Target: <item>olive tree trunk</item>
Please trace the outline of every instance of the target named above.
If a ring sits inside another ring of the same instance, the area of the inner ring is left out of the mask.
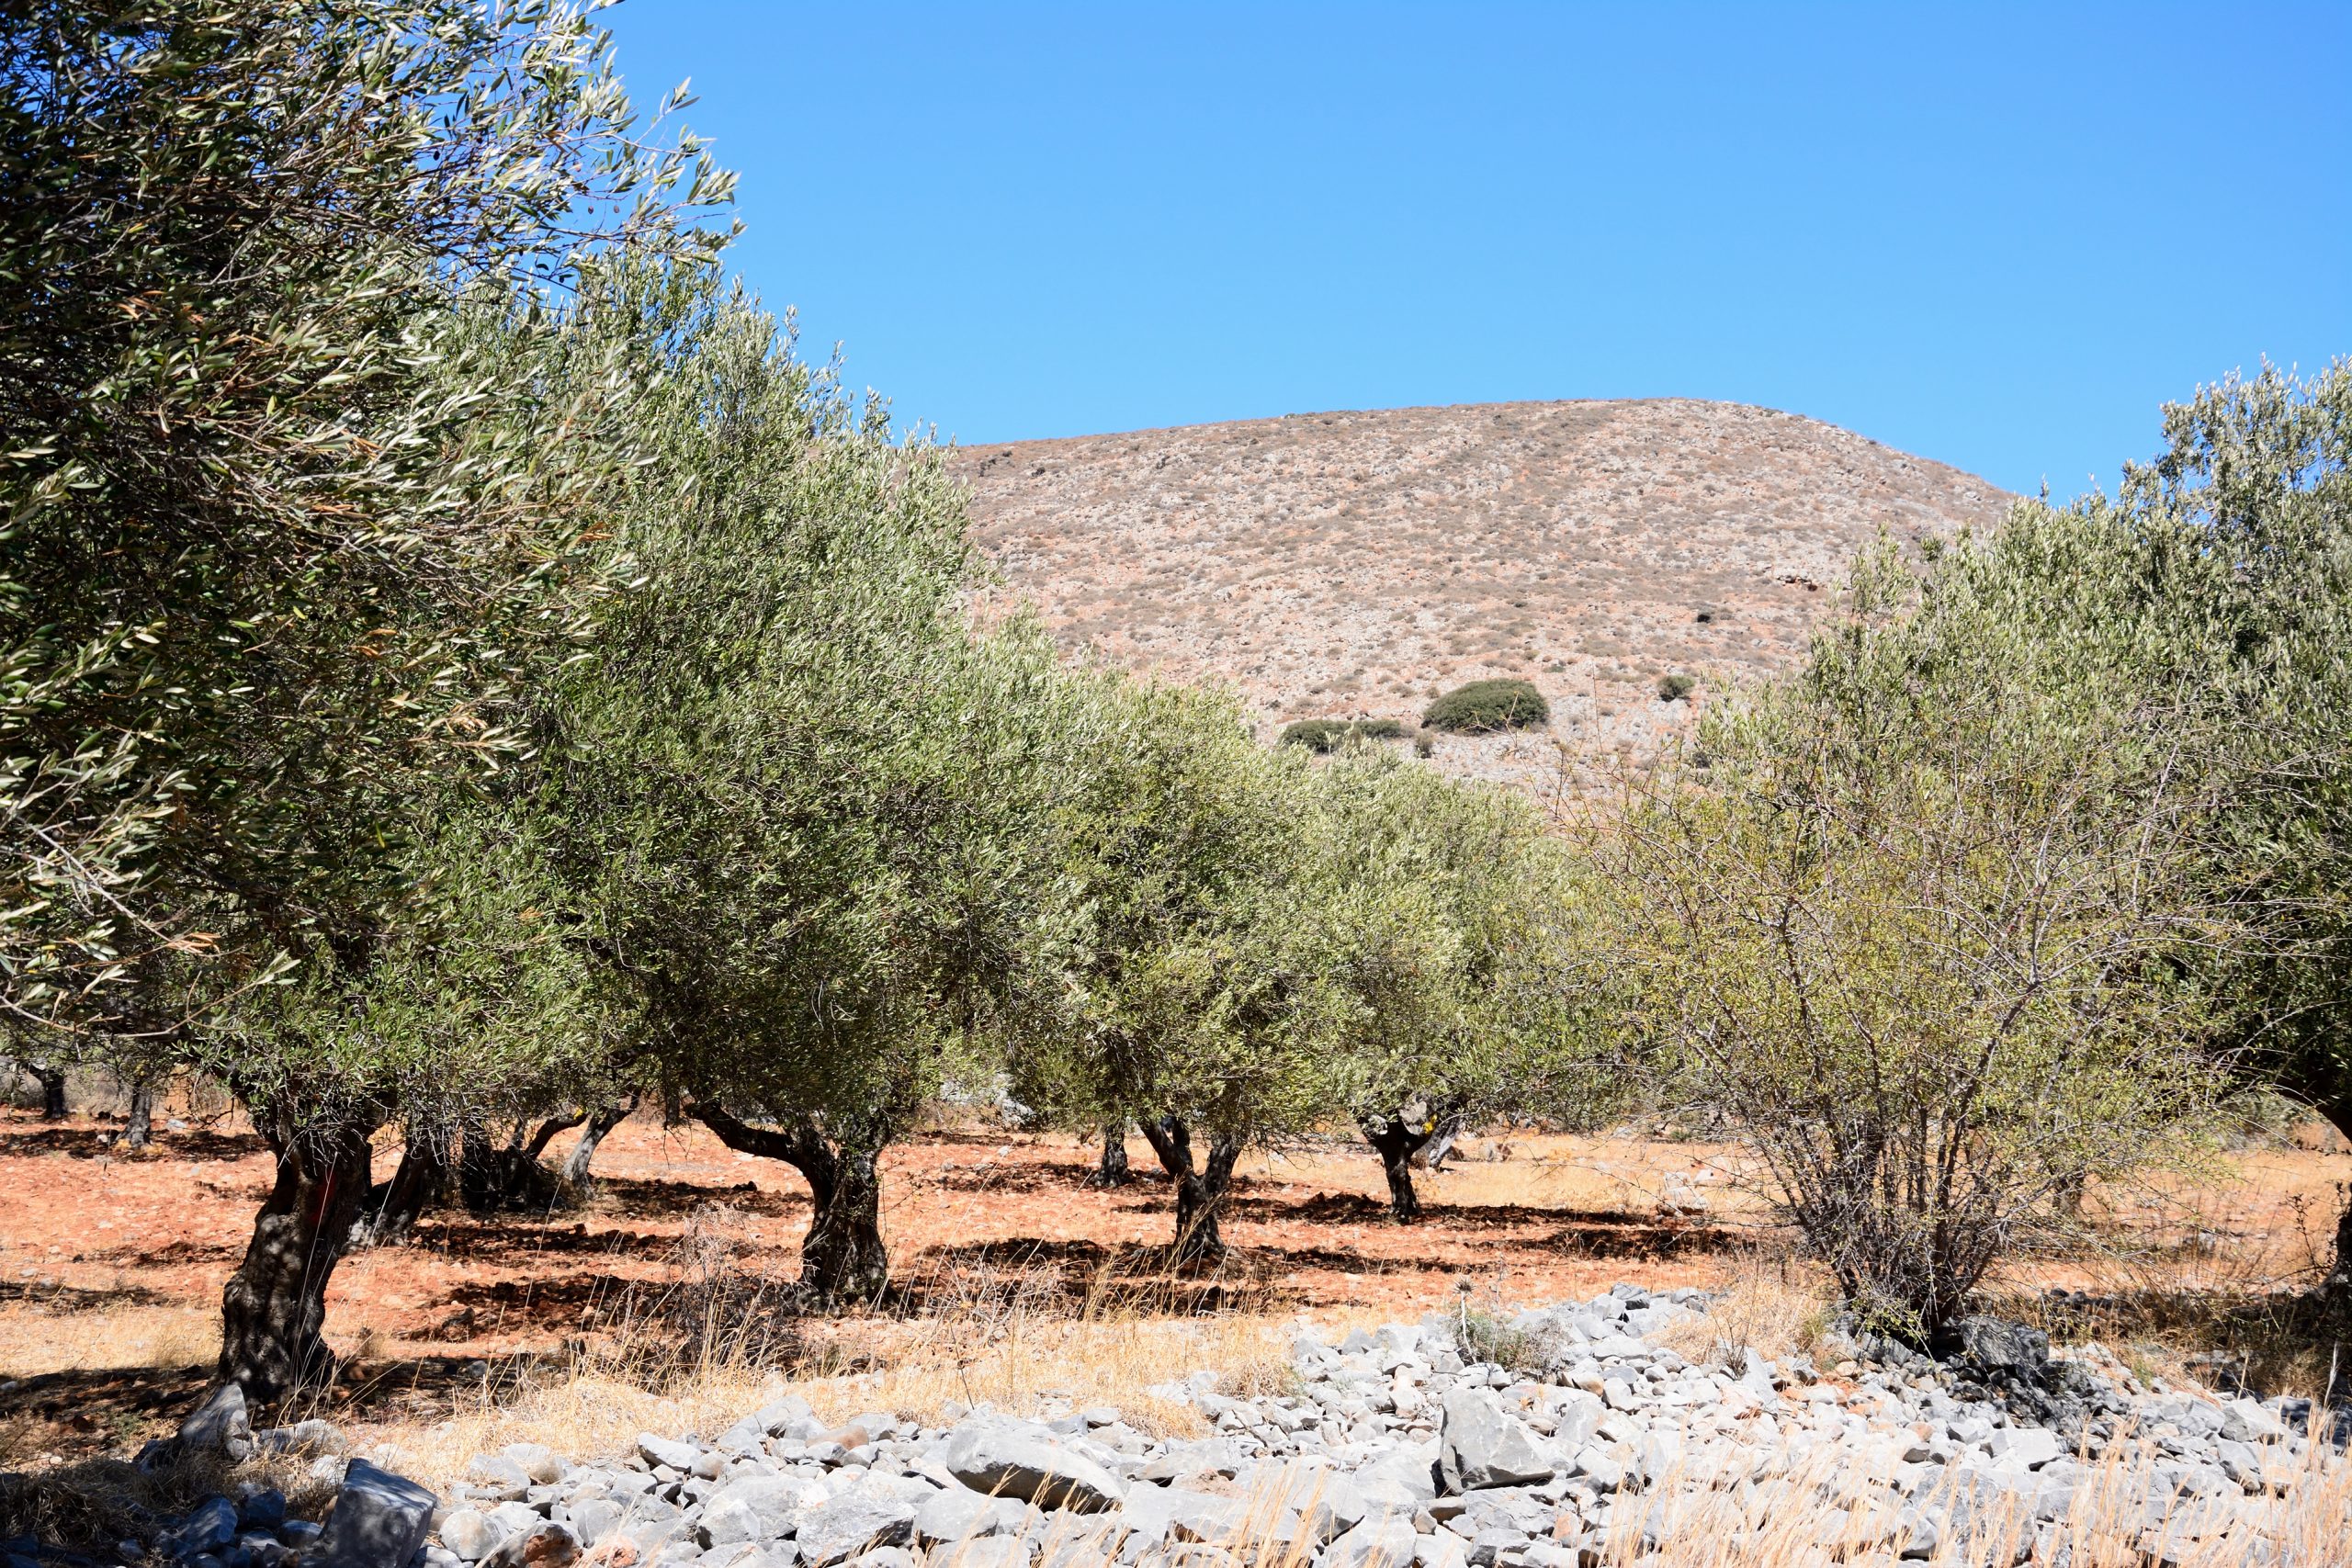
[[[41,1087],[43,1101],[41,1116],[44,1121],[62,1120],[69,1114],[66,1098],[66,1074],[62,1068],[36,1066],[31,1069]]]
[[[371,1188],[353,1238],[352,1247],[401,1245],[410,1237],[418,1220],[446,1197],[451,1169],[447,1128],[413,1118],[406,1128],[402,1156],[390,1179]]]
[[[356,1109],[299,1126],[284,1112],[255,1113],[254,1121],[277,1155],[276,1181],[257,1217],[247,1253],[223,1292],[222,1340],[217,1382],[237,1383],[251,1402],[274,1404],[304,1384],[322,1383],[333,1376],[334,1361],[323,1340],[324,1295],[334,1267],[345,1251],[370,1190],[371,1135],[383,1118],[381,1112]]]
[[[2334,1254],[2331,1266],[2320,1287],[2324,1300],[2352,1321],[2352,1190],[2346,1190],[2346,1203],[2339,1214],[2334,1238]],[[2352,1140],[2352,1098],[2329,1099],[2316,1105],[2325,1120],[2348,1140]]]
[[[1102,1189],[1115,1189],[1129,1184],[1133,1179],[1125,1141],[1127,1122],[1124,1120],[1106,1122],[1102,1125],[1100,1160],[1097,1170],[1089,1177],[1088,1185]]]
[[[1363,1135],[1381,1158],[1390,1194],[1390,1214],[1397,1223],[1415,1223],[1423,1213],[1412,1179],[1411,1165],[1414,1156],[1434,1138],[1437,1123],[1427,1116],[1412,1117],[1394,1111],[1385,1117],[1363,1119],[1359,1123]]]
[[[152,1078],[142,1076],[132,1082],[121,1144],[127,1148],[137,1149],[148,1147],[152,1143],[153,1124],[153,1084]]]
[[[1195,1164],[1189,1127],[1173,1115],[1142,1122],[1142,1131],[1175,1187],[1176,1231],[1170,1259],[1178,1264],[1214,1261],[1225,1253],[1219,1220],[1241,1145],[1238,1139],[1220,1134],[1212,1136],[1204,1161]]]
[[[566,1194],[576,1195],[587,1189],[594,1159],[602,1141],[637,1109],[639,1097],[633,1095],[600,1106],[588,1117],[581,1136],[567,1155],[558,1173],[559,1184]]]
[[[775,1128],[744,1123],[715,1102],[697,1101],[691,1112],[733,1150],[791,1164],[810,1186],[814,1213],[802,1247],[801,1291],[813,1299],[827,1303],[877,1300],[888,1288],[888,1260],[879,1224],[880,1180],[877,1157],[888,1141],[879,1127],[838,1135],[815,1113],[800,1113]]]

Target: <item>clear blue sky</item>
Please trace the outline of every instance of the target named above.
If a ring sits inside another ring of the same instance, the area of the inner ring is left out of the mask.
[[[1978,472],[2007,487],[2075,493],[2155,446],[2158,404],[2262,356],[2311,368],[2352,349],[2352,5],[2043,6],[1621,6],[790,5],[761,0],[631,0],[605,14],[640,103],[690,75],[702,101],[684,117],[741,175],[739,269],[773,306],[797,305],[811,351],[843,343],[851,378],[966,443],[1186,423],[1312,410],[1514,400],[1684,395],[1791,409]]]

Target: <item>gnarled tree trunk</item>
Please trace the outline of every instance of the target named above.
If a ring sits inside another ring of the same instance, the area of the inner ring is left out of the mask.
[[[1126,1121],[1121,1120],[1103,1123],[1099,1168],[1088,1179],[1088,1185],[1102,1189],[1114,1189],[1126,1185],[1133,1179],[1125,1142]]]
[[[133,1149],[146,1148],[152,1143],[153,1122],[153,1086],[152,1078],[143,1076],[132,1081],[124,1131],[120,1140],[124,1147]]]
[[[324,1293],[369,1192],[371,1134],[383,1119],[381,1111],[356,1108],[300,1126],[284,1111],[256,1112],[254,1120],[277,1154],[277,1180],[258,1216],[245,1257],[223,1291],[222,1348],[216,1375],[220,1382],[237,1382],[251,1402],[274,1404],[303,1384],[322,1382],[332,1377],[334,1361],[323,1340]]]
[[[804,1112],[774,1128],[747,1124],[713,1102],[697,1100],[691,1112],[733,1150],[791,1164],[809,1184],[815,1212],[802,1247],[801,1291],[821,1303],[877,1300],[888,1288],[888,1259],[879,1226],[879,1154],[888,1141],[879,1129],[865,1129],[863,1136],[834,1136],[819,1115]]]
[[[352,1247],[400,1245],[409,1238],[418,1219],[445,1197],[451,1174],[447,1128],[413,1119],[406,1128],[402,1157],[389,1181],[372,1187],[354,1235]]]
[[[1391,1217],[1400,1223],[1414,1223],[1421,1217],[1421,1208],[1411,1175],[1411,1158],[1430,1139],[1430,1131],[1427,1126],[1412,1124],[1395,1113],[1379,1120],[1366,1119],[1360,1123],[1364,1137],[1380,1156],[1390,1194]]]
[[[585,1111],[548,1120],[534,1132],[527,1122],[514,1122],[502,1142],[487,1128],[469,1124],[459,1134],[457,1173],[459,1196],[469,1211],[479,1213],[537,1212],[550,1209],[558,1199],[556,1178],[537,1158],[556,1135],[587,1120]]]
[[[1461,1102],[1457,1100],[1434,1100],[1419,1095],[1392,1111],[1359,1116],[1359,1125],[1366,1140],[1380,1156],[1390,1192],[1392,1218],[1400,1223],[1415,1223],[1423,1213],[1410,1172],[1414,1157],[1434,1145],[1440,1149],[1427,1159],[1433,1169],[1445,1148],[1450,1146],[1461,1125]]]
[[[46,1121],[62,1120],[69,1114],[66,1098],[66,1074],[62,1068],[36,1066],[31,1068],[43,1091],[42,1119]]]
[[[1188,1126],[1172,1115],[1140,1123],[1146,1137],[1176,1189],[1176,1232],[1170,1253],[1171,1261],[1180,1264],[1213,1261],[1224,1254],[1219,1217],[1241,1145],[1239,1139],[1223,1135],[1212,1136],[1205,1160],[1195,1164]]]
[[[560,1186],[567,1195],[577,1196],[587,1189],[594,1159],[601,1142],[636,1110],[639,1097],[635,1095],[600,1106],[588,1118],[581,1136],[567,1155],[558,1173]]]

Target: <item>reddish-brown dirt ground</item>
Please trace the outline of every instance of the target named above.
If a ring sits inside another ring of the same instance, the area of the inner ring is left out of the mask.
[[[1173,1220],[1145,1145],[1131,1145],[1139,1180],[1114,1193],[1086,1186],[1095,1150],[1069,1135],[938,1131],[899,1146],[888,1158],[886,1229],[910,1312],[990,1279],[1077,1311],[1115,1297],[1151,1311],[1398,1317],[1458,1301],[1463,1289],[1504,1303],[1594,1292],[1615,1281],[1715,1285],[1785,1244],[1732,1189],[1729,1154],[1711,1145],[1537,1136],[1470,1145],[1464,1162],[1422,1182],[1429,1219],[1407,1228],[1385,1218],[1377,1168],[1361,1146],[1337,1141],[1245,1161],[1226,1224],[1231,1256],[1213,1275],[1171,1280],[1157,1260]],[[0,1115],[0,1440],[43,1454],[119,1449],[157,1430],[201,1386],[220,1288],[240,1256],[271,1172],[267,1150],[232,1119],[163,1133],[144,1155],[115,1151],[112,1122],[84,1118],[51,1124],[13,1110]],[[615,1133],[598,1159],[599,1190],[584,1210],[542,1217],[431,1215],[412,1245],[359,1252],[342,1263],[330,1293],[329,1338],[362,1370],[355,1390],[480,1382],[484,1363],[557,1349],[609,1324],[635,1286],[661,1288],[715,1255],[736,1279],[789,1279],[809,1208],[792,1172],[725,1149],[697,1125],[667,1129],[642,1116]],[[2120,1246],[2111,1258],[2040,1259],[2018,1282],[2256,1290],[2307,1269],[2352,1156],[2292,1147],[2247,1153],[2196,1187],[2109,1194]]]

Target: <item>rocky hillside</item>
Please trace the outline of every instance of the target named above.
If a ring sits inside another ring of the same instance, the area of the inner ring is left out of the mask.
[[[1904,540],[1997,519],[2009,498],[1986,481],[1801,416],[1737,405],[1671,400],[1510,404],[1322,414],[964,449],[978,540],[1003,571],[1002,599],[1034,601],[1058,639],[1141,671],[1232,684],[1268,725],[1307,716],[1392,716],[1413,721],[1436,693],[1485,675],[1523,675],[1546,692],[1555,716],[1547,735],[1440,742],[1439,760],[1450,769],[1528,782],[1555,778],[1563,759],[1587,766],[1651,755],[1713,693],[1795,662],[1856,550],[1884,528]],[[1657,682],[1670,672],[1699,678],[1691,702],[1662,702]]]

